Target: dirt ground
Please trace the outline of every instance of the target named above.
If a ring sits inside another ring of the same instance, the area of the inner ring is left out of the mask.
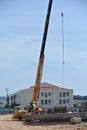
[[[62,124],[61,126],[61,124],[53,125],[41,125],[37,126],[25,125],[22,123],[22,121],[13,120],[12,117],[11,113],[10,115],[0,115],[0,130],[87,130],[87,123],[82,123],[78,125],[73,125],[65,124],[67,125]]]

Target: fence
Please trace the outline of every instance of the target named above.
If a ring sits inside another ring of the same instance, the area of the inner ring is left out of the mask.
[[[5,114],[10,114],[15,110],[12,108],[0,108],[0,115]]]

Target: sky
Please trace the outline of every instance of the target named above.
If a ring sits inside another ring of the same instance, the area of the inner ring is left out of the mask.
[[[32,0],[0,0],[0,96],[6,96],[6,88],[8,89],[8,93],[11,94],[18,91],[29,87],[34,85],[35,83],[39,57],[41,46],[43,34],[46,15],[47,14],[48,0],[36,0],[38,1]],[[45,82],[62,87],[73,89],[74,95],[87,95],[87,13],[86,15],[87,9],[87,0],[53,0],[53,3],[51,13],[47,38],[46,43],[44,64],[41,82]],[[64,46],[64,50],[63,52],[62,30],[62,24],[61,11],[65,15],[63,16]],[[63,54],[64,52],[64,66],[63,63]],[[64,73],[62,72],[64,68]],[[64,76],[64,81],[63,79]]]

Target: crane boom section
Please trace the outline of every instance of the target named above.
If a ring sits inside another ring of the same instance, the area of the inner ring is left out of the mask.
[[[40,84],[40,82],[41,80],[43,67],[44,57],[40,57],[38,66],[37,75],[36,81],[34,89],[33,98],[33,103],[35,103],[36,105],[37,101],[38,97],[39,98]]]
[[[41,84],[42,73],[44,61],[44,53],[46,41],[48,29],[50,16],[52,5],[53,0],[49,0],[47,14],[45,24],[43,36],[41,48],[39,60],[37,72],[35,86],[34,88],[32,101],[33,103],[37,103],[37,99],[39,98],[40,84]]]
[[[48,8],[47,13],[45,24],[43,36],[42,43],[40,57],[42,55],[43,57],[44,53],[45,47],[47,35],[49,23],[50,16],[52,4],[53,0],[49,0]]]

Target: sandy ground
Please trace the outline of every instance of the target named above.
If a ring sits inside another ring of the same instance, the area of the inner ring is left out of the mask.
[[[35,126],[27,125],[23,125],[22,121],[16,121],[18,120],[14,121],[12,118],[12,115],[11,114],[9,115],[0,115],[0,130],[87,130],[87,123],[82,123],[78,125],[68,125],[70,124],[64,125],[59,125],[61,124],[55,125],[43,125]]]

